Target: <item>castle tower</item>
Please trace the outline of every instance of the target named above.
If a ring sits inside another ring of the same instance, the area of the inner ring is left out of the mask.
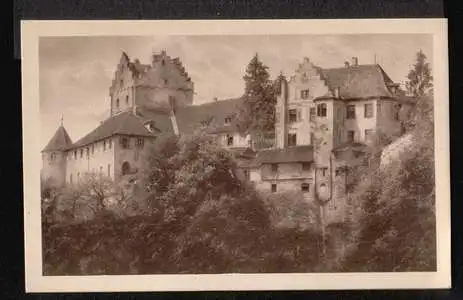
[[[131,110],[135,112],[137,107],[169,109],[170,103],[174,102],[179,106],[185,106],[193,104],[194,85],[179,58],[173,58],[166,53],[166,51],[161,51],[159,54],[153,53],[149,64],[143,64],[137,59],[131,60],[124,51],[116,68],[111,86],[109,90],[109,94],[111,101],[111,116],[119,113],[123,111]]]
[[[284,75],[280,74],[278,78],[279,86],[279,90],[277,94],[277,101],[275,111],[276,120],[275,125],[275,132],[276,148],[282,149],[286,148],[287,144],[287,115],[288,87],[288,83]]]
[[[73,145],[72,141],[62,123],[57,130],[54,135],[46,146],[42,151],[42,165],[41,176],[42,180],[51,180],[52,185],[60,186],[64,185],[66,177],[66,151]]]

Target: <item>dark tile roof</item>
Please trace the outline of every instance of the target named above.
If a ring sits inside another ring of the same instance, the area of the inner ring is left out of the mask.
[[[355,142],[346,142],[333,149],[332,151],[336,153],[337,152],[347,151],[349,150],[358,151],[362,151],[366,149],[367,147],[367,145],[363,143]]]
[[[191,133],[203,126],[203,122],[208,122],[207,131],[211,133],[215,133],[236,132],[236,114],[243,103],[244,102],[242,98],[237,98],[235,99],[220,100],[203,104],[177,108],[176,113],[177,124],[181,133]],[[225,118],[229,116],[232,117],[232,121],[230,125],[225,125]]]
[[[135,115],[130,111],[126,111],[113,116],[107,119],[101,123],[98,127],[82,138],[73,145],[73,148],[80,147],[84,146],[109,137],[118,134],[122,135],[143,136],[150,137],[156,135],[156,131],[152,133],[145,128],[144,123],[147,119]]]
[[[144,119],[146,121],[152,121],[154,125],[160,132],[165,133],[174,133],[173,126],[170,116],[170,109],[164,108],[159,108],[143,107],[141,108],[137,108],[137,115]]]
[[[296,146],[290,147],[283,149],[268,149],[259,151],[256,158],[257,162],[262,164],[271,163],[278,163],[301,162],[313,162],[313,147],[310,145],[304,145],[302,146]]]
[[[42,151],[61,151],[69,149],[72,145],[72,141],[64,127],[61,125],[57,130],[49,142]]]
[[[375,64],[373,65],[362,65],[328,69],[318,68],[317,69],[329,88],[333,93],[338,87],[340,97],[344,99],[359,99],[371,97],[393,97],[393,95],[387,86],[393,83],[390,78],[379,65]]]

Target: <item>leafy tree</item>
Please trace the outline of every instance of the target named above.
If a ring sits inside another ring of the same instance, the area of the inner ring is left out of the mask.
[[[415,97],[428,95],[431,90],[432,92],[433,82],[433,77],[431,74],[431,69],[428,62],[425,54],[421,50],[416,53],[416,61],[412,68],[409,72],[407,76],[408,80],[406,83],[406,87],[408,92]]]
[[[275,106],[276,102],[275,91],[275,85],[270,79],[268,68],[259,58],[257,52],[249,63],[246,69],[246,72],[243,78],[245,83],[244,100],[244,105],[239,115],[240,121],[238,125],[240,131],[244,132],[248,131],[253,133],[258,132],[266,132],[274,130],[275,120]]]

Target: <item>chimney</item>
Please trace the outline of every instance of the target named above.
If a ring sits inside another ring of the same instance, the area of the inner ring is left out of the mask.
[[[352,66],[358,66],[358,57],[352,57],[352,64],[351,62]]]
[[[350,65],[351,64],[347,61],[346,62],[345,60],[344,65],[347,69]]]

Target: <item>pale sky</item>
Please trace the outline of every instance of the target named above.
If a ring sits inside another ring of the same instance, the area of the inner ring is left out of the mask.
[[[49,37],[40,39],[39,50],[39,76],[41,127],[41,142],[44,147],[60,124],[61,115],[64,119],[64,125],[74,142],[95,128],[103,120],[109,116],[109,88],[122,51],[126,51],[131,60],[139,58],[142,63],[149,63],[151,54],[165,49],[168,55],[180,58],[195,85],[194,103],[202,103],[210,101],[215,97],[222,99],[241,96],[244,86],[242,77],[249,61],[257,51],[260,58],[268,67],[273,80],[281,71],[287,76],[291,76],[304,57],[308,57],[313,63],[323,68],[343,67],[345,61],[356,55],[360,64],[372,64],[376,54],[376,60],[395,82],[404,82],[418,50],[423,50],[432,66],[432,35],[382,34],[380,35],[297,35],[237,36],[166,36],[144,37]]]

